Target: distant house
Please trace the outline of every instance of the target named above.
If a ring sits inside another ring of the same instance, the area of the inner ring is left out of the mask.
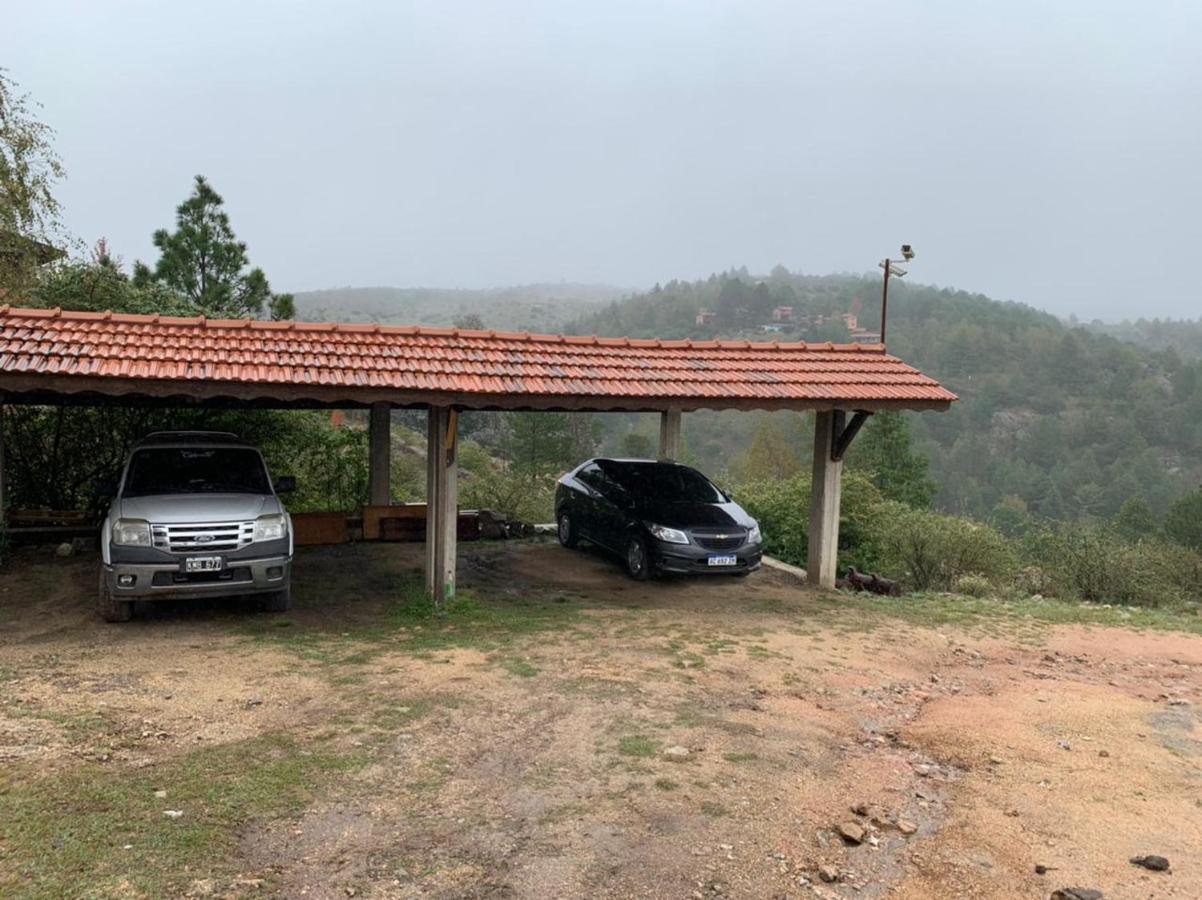
[[[772,320],[775,322],[785,322],[792,321],[794,310],[793,306],[776,306],[772,312]]]
[[[784,326],[780,324],[765,324],[760,326],[760,331],[768,333],[779,333],[784,330]]]
[[[881,337],[880,332],[874,332],[863,329],[857,328],[852,330],[851,334],[851,338],[854,343],[867,344],[875,344],[880,343]]]
[[[845,325],[849,331],[855,332],[858,327],[858,318],[856,314],[852,313],[843,313],[841,317]]]
[[[713,324],[716,317],[715,313],[707,309],[702,309],[697,313],[695,321],[697,326],[705,326]]]

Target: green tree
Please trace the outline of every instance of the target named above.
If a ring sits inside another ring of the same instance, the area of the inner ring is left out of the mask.
[[[515,412],[506,414],[506,431],[502,448],[513,472],[529,480],[542,479],[568,467],[572,461],[575,439],[569,414],[548,412]]]
[[[177,315],[183,316],[196,315],[196,309],[190,302],[164,285],[156,282],[140,285],[134,284],[109,257],[101,257],[96,263],[78,260],[65,261],[44,269],[32,291],[32,296],[37,305],[49,308],[58,307],[66,310],[109,311],[128,313]]]
[[[60,206],[53,194],[53,186],[64,177],[64,170],[51,145],[53,130],[36,118],[28,95],[19,93],[17,85],[0,68],[0,290],[20,295],[35,281],[38,268],[59,254],[53,245],[61,237]]]
[[[1150,506],[1142,497],[1132,497],[1124,502],[1112,523],[1114,530],[1127,541],[1137,542],[1155,537],[1158,529],[1154,515]]]
[[[1202,550],[1202,487],[1174,502],[1165,517],[1164,526],[1165,535],[1176,543],[1198,550]]]
[[[802,464],[798,454],[795,442],[790,439],[778,418],[766,415],[756,428],[750,445],[734,466],[736,476],[741,481],[778,480],[792,478],[802,471]]]
[[[453,319],[453,323],[454,327],[465,330],[485,330],[485,325],[483,319],[479,313],[462,313]]]
[[[885,498],[898,501],[916,508],[928,508],[938,486],[928,475],[928,459],[914,450],[908,423],[903,414],[892,410],[874,414],[852,445],[847,457],[850,468],[868,473]]]
[[[619,446],[619,450],[623,457],[638,459],[650,459],[655,457],[656,453],[655,443],[651,437],[639,432],[631,432],[623,436]]]
[[[236,239],[221,198],[203,176],[197,175],[193,192],[177,209],[176,232],[159,229],[152,238],[161,255],[153,270],[141,262],[135,264],[134,283],[139,286],[159,283],[185,296],[203,315],[227,318],[259,317],[266,311],[275,319],[293,318],[296,313],[292,294],[273,294],[264,271],[259,268],[247,269],[249,263],[246,245]]]

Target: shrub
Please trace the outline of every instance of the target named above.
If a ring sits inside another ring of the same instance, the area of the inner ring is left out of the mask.
[[[954,587],[957,593],[979,598],[987,596],[994,591],[994,586],[989,579],[977,574],[966,574],[956,580]]]
[[[460,505],[465,508],[488,509],[506,516],[509,520],[530,523],[547,523],[554,520],[554,499],[556,482],[553,477],[530,478],[526,475],[492,469],[483,469],[460,481]]]
[[[888,503],[881,508],[880,537],[882,566],[886,573],[903,580],[907,587],[917,590],[951,590],[964,576],[977,576],[987,583],[1008,577],[1013,570],[1015,561],[1013,551],[1005,538],[993,528],[969,520],[925,510],[912,509],[899,503]]]
[[[766,553],[797,565],[806,565],[811,489],[811,480],[809,474],[799,474],[787,479],[754,481],[743,484],[732,491],[735,498],[760,524]],[[865,475],[844,472],[839,541],[839,559],[841,568],[847,566],[868,570],[877,567],[879,555],[877,534],[880,520],[878,510],[882,503],[880,492]]]

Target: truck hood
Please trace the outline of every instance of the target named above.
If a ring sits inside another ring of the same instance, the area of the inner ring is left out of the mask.
[[[259,516],[282,513],[283,509],[275,496],[225,493],[189,494],[155,495],[120,499],[119,513],[122,518],[141,519],[157,524],[187,524],[217,522],[250,521]]]

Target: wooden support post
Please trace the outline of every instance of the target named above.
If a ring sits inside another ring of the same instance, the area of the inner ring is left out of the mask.
[[[380,402],[371,404],[369,418],[369,503],[374,506],[385,506],[391,503],[390,475],[391,471],[391,406],[387,403]]]
[[[659,452],[658,459],[662,461],[675,461],[679,458],[682,420],[681,410],[673,409],[661,412]]]
[[[844,414],[840,411],[825,411],[816,413],[812,477],[812,491],[807,561],[808,583],[833,590],[837,576],[837,553],[840,517],[842,460],[832,458],[838,436],[843,430]]]
[[[426,585],[428,594],[439,604],[454,597],[456,568],[458,509],[457,484],[457,411],[448,407],[431,407],[428,414],[426,568]]]

